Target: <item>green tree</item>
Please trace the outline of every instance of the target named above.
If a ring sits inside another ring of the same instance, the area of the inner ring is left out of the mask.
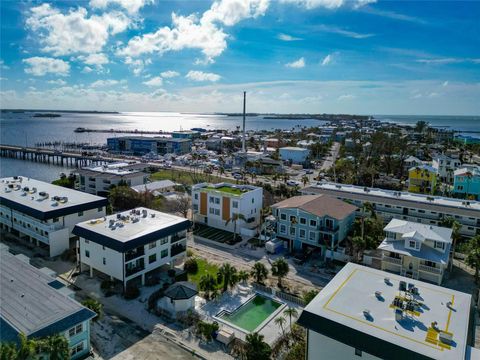
[[[246,284],[250,276],[250,275],[247,271],[243,270],[239,271],[237,276],[238,280],[244,284]]]
[[[103,314],[103,304],[96,300],[91,298],[88,298],[82,302],[82,305],[93,311],[97,314],[93,319],[92,322],[95,322],[102,318]]]
[[[307,175],[303,175],[301,180],[302,180],[303,185],[306,186],[306,185],[309,181],[309,177]]]
[[[207,273],[200,278],[199,285],[200,290],[204,291],[207,299],[210,299],[210,294],[216,289],[217,281],[214,276],[208,273]]]
[[[460,234],[461,224],[456,220],[452,217],[446,217],[440,221],[439,225],[443,227],[447,227],[452,229],[452,250],[453,254],[455,254],[457,242],[460,240],[461,236]],[[451,267],[452,269],[453,264],[453,260],[452,258]]]
[[[359,261],[361,257],[361,255],[365,249],[366,245],[366,239],[360,236],[353,236],[352,241],[352,245],[354,252],[354,261]]]
[[[284,326],[286,322],[286,321],[285,317],[281,316],[278,316],[274,321],[276,325],[278,325],[281,329],[283,337],[284,335],[285,337],[285,333]]]
[[[146,201],[141,197],[143,196],[127,186],[114,186],[110,191],[108,198],[110,203],[115,211],[121,211],[135,208],[143,205],[147,207]]]
[[[228,263],[224,263],[219,269],[217,273],[217,279],[218,283],[223,281],[223,287],[222,291],[224,292],[228,290],[229,287],[234,287],[238,281],[237,273],[237,269],[232,266],[232,265]]]
[[[319,292],[316,290],[311,290],[303,293],[303,299],[305,302],[307,306],[316,296]]]
[[[289,266],[287,261],[283,258],[279,258],[273,262],[272,265],[271,271],[273,276],[277,276],[278,280],[278,285],[281,289],[282,287],[282,278],[283,278],[288,275],[289,270]]]
[[[289,308],[284,311],[285,315],[289,316],[290,329],[292,326],[292,317],[296,317],[298,315],[298,311],[295,308],[291,307],[287,307]]]
[[[237,227],[237,222],[241,220],[246,222],[246,219],[244,215],[239,213],[234,213],[230,219],[229,219],[225,222],[225,226],[229,226],[227,225],[231,222],[233,222],[234,225],[233,240],[235,242],[237,237],[236,233]]]
[[[3,360],[16,360],[18,359],[18,355],[17,346],[13,343],[0,343],[0,359]]]
[[[256,282],[262,284],[264,281],[268,276],[268,270],[264,264],[260,262],[256,262],[253,266],[250,275],[254,278]]]
[[[38,346],[37,340],[31,339],[29,339],[22,333],[19,334],[20,342],[19,347],[17,351],[17,359],[24,360],[28,359],[32,359],[37,352]]]
[[[67,339],[63,336],[59,334],[56,334],[41,340],[41,352],[46,352],[49,356],[49,360],[63,360],[68,359],[70,355],[69,350],[69,344]]]
[[[265,337],[257,332],[251,333],[246,336],[246,360],[269,360],[271,353],[271,349],[269,345],[263,341]]]
[[[476,236],[469,240],[467,244],[467,256],[465,262],[470,266],[475,269],[475,283],[477,284],[479,283],[480,261],[480,235],[476,235]]]

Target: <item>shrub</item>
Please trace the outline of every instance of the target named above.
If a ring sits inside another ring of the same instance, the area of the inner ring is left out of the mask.
[[[140,291],[137,285],[131,285],[127,287],[124,293],[125,300],[126,299],[133,299],[137,298],[140,294]]]
[[[198,321],[197,326],[197,331],[205,340],[209,341],[213,339],[213,335],[219,328],[219,326],[217,322],[210,323],[202,321]]]
[[[192,257],[187,259],[184,264],[184,269],[187,273],[192,274],[194,274],[198,272],[198,264],[197,259]]]
[[[187,255],[187,257],[192,257],[194,255],[194,251],[191,249],[187,249],[186,253]]]

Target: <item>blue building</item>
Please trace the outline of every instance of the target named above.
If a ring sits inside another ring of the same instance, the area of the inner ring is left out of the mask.
[[[290,249],[294,251],[305,250],[309,248],[320,249],[322,257],[325,258],[327,249],[335,249],[346,237],[355,219],[355,214],[357,207],[327,195],[304,195],[290,198],[272,205],[272,214],[277,219],[276,234],[277,238],[288,241]]]
[[[186,138],[176,138],[154,137],[128,136],[123,137],[109,138],[108,137],[107,142],[108,149],[113,152],[126,154],[143,155],[150,153],[161,155],[170,154],[181,155],[189,153],[191,150],[191,140]]]
[[[281,159],[285,161],[290,161],[291,163],[298,164],[303,164],[307,162],[307,159],[311,152],[307,149],[299,147],[283,147],[279,149],[279,154]]]
[[[19,343],[19,334],[23,333],[28,338],[42,338],[58,334],[65,336],[69,343],[70,353],[70,359],[79,359],[85,357],[90,351],[90,320],[97,315],[67,295],[71,292],[62,283],[46,273],[34,267],[21,258],[10,253],[8,249],[2,248],[0,252],[0,286],[2,294],[0,305],[0,342],[5,343]]]
[[[465,168],[459,169],[454,172],[454,193],[458,196],[469,198],[473,197],[473,198],[480,201],[480,167],[473,167],[471,168]]]
[[[187,130],[184,130],[180,131],[176,131],[172,132],[172,138],[177,139],[188,139],[192,140],[196,139],[200,137],[200,133],[197,131]]]

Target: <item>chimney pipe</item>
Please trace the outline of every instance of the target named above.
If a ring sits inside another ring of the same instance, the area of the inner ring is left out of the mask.
[[[246,152],[246,147],[245,143],[246,139],[245,140],[246,135],[245,130],[246,112],[246,91],[243,92],[244,97],[243,102],[243,131],[242,146],[242,150],[245,154]]]

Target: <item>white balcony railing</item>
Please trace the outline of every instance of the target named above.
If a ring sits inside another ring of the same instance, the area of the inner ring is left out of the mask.
[[[427,272],[436,274],[440,274],[442,273],[442,269],[440,268],[432,267],[427,265],[421,264],[419,266],[419,271]]]
[[[388,256],[383,256],[381,260],[389,263],[394,264],[401,266],[402,264],[402,259],[390,257]]]

